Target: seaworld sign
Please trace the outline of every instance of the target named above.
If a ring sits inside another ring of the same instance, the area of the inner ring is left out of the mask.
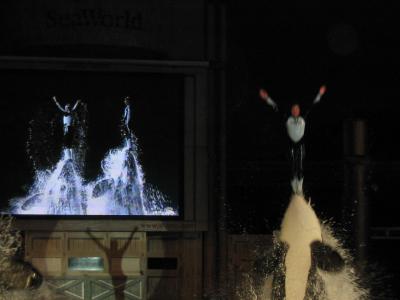
[[[204,57],[205,23],[205,14],[206,8],[203,0],[117,0],[113,1],[105,0],[61,0],[57,1],[51,0],[25,0],[17,1],[5,0],[7,9],[0,12],[0,19],[3,25],[0,29],[0,49],[41,49],[55,47],[75,47],[82,50],[85,46],[110,48],[114,47],[118,49],[125,48],[130,49],[135,48],[154,53],[159,53],[172,59],[190,59],[199,60]]]
[[[137,12],[133,12],[126,10],[121,13],[117,13],[107,12],[101,9],[82,9],[71,13],[67,13],[51,10],[46,13],[46,24],[47,28],[64,27],[62,28],[68,27],[72,28],[81,27],[95,27],[116,28],[120,28],[128,30],[143,30],[143,13],[139,11]]]

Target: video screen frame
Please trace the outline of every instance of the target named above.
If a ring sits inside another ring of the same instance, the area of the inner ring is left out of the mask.
[[[207,71],[208,63],[204,62],[185,62],[153,61],[85,59],[32,58],[10,57],[0,57],[0,69],[5,70],[46,70],[96,72],[110,72],[154,74],[170,74],[182,76],[184,83],[184,115],[183,150],[183,195],[180,207],[179,216],[114,216],[54,216],[44,215],[30,216],[24,215],[16,216],[20,221],[31,219],[63,220],[67,222],[61,225],[63,228],[68,225],[68,221],[93,220],[95,223],[97,219],[140,220],[176,220],[194,222],[199,220],[204,228],[208,218],[208,201],[210,185],[209,181],[208,150],[209,145],[208,128],[208,90],[207,83],[208,75]],[[69,227],[74,227],[77,223],[72,222]],[[37,227],[44,227],[38,223]]]

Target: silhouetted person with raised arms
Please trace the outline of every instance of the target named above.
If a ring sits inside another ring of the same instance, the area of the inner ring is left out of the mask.
[[[127,277],[123,272],[122,260],[126,251],[130,245],[135,233],[137,232],[137,228],[133,229],[130,234],[121,248],[113,248],[113,250],[111,244],[109,249],[97,240],[99,239],[91,232],[90,228],[86,228],[86,232],[90,237],[96,244],[105,254],[107,258],[109,269],[113,265],[114,274],[110,270],[111,279],[113,283],[115,299],[118,300],[125,300],[124,292],[126,287]],[[114,260],[114,264],[112,264],[112,260]],[[119,245],[114,245],[116,247]]]

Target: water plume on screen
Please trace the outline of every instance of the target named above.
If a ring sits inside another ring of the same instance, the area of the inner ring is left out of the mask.
[[[26,196],[11,198],[9,212],[19,215],[121,215],[144,216],[178,216],[178,209],[168,197],[153,184],[146,182],[145,172],[140,161],[140,153],[139,142],[132,130],[122,131],[120,145],[108,151],[100,164],[100,173],[94,180],[86,180],[84,174],[87,145],[86,139],[87,135],[86,105],[82,104],[74,116],[74,127],[71,139],[68,143],[57,141],[57,123],[53,117],[41,114],[41,117],[30,122],[27,149],[28,155],[34,168],[34,180],[28,191]],[[62,144],[58,155],[54,154],[57,142]]]

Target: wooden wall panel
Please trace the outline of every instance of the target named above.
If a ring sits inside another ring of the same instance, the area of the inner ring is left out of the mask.
[[[180,254],[180,247],[181,241],[177,238],[173,239],[160,236],[155,236],[157,237],[152,237],[148,239],[148,256],[159,257],[178,257]]]
[[[181,299],[202,299],[202,241],[200,237],[196,234],[193,235],[182,240],[182,261],[181,276],[182,280]]]
[[[68,255],[73,256],[98,256],[104,254],[104,252],[99,246],[99,244],[106,248],[107,245],[107,241],[103,238],[97,238],[95,241],[90,238],[68,238],[67,245],[67,251]]]
[[[272,235],[230,235],[228,239],[228,283],[229,299],[242,300],[241,293],[247,297],[250,283],[249,278],[249,273],[253,267],[254,263],[261,251],[266,251],[272,247]]]
[[[130,257],[144,256],[146,253],[146,240],[144,237],[144,233],[136,233],[131,236],[118,236],[110,235],[110,241],[111,255],[117,257],[129,256]]]
[[[39,258],[33,257],[31,260],[32,264],[40,273],[50,275],[56,276],[62,274],[63,270],[63,259],[61,258]]]
[[[149,277],[147,283],[148,281],[148,300],[159,300],[161,299],[166,300],[176,300],[180,299],[179,296],[179,287],[178,278],[174,277]]]
[[[172,299],[176,300],[183,299],[189,299],[193,300],[198,299],[202,299],[203,263],[202,238],[201,234],[195,233],[187,233],[183,234],[157,234],[148,236],[148,258],[160,258],[177,259],[177,270],[169,269],[165,270],[161,269],[147,269],[148,279],[148,291],[149,299]],[[174,291],[170,291],[173,287]],[[166,295],[163,293],[171,293]]]
[[[85,278],[96,279],[113,277],[113,281],[125,278],[143,278],[143,293],[150,299],[165,299],[184,300],[189,299],[193,300],[202,298],[203,276],[203,246],[202,233],[152,233],[148,234],[144,232],[94,232],[89,234],[85,232],[57,232],[50,234],[43,234],[26,232],[28,259],[46,276],[59,279],[66,278],[75,278],[79,280]],[[92,257],[97,256],[104,258],[104,271],[76,271],[68,270],[68,259],[72,257]],[[152,259],[153,269],[147,269],[148,259]],[[241,247],[238,242],[237,249]]]
[[[25,253],[28,258],[33,256],[38,257],[62,257],[64,253],[64,233],[56,233],[39,232],[32,234],[26,234],[25,239]]]
[[[132,275],[139,275],[143,273],[142,270],[143,270],[141,260],[140,258],[112,258],[111,261],[110,268],[111,274],[116,276],[121,275],[119,276]]]
[[[43,257],[49,257],[47,256],[55,257],[62,256],[63,250],[64,252],[63,245],[63,239],[59,237],[53,237],[55,238],[49,237],[35,237],[37,238],[32,238],[31,243],[31,248],[30,250],[35,253],[35,255]]]

